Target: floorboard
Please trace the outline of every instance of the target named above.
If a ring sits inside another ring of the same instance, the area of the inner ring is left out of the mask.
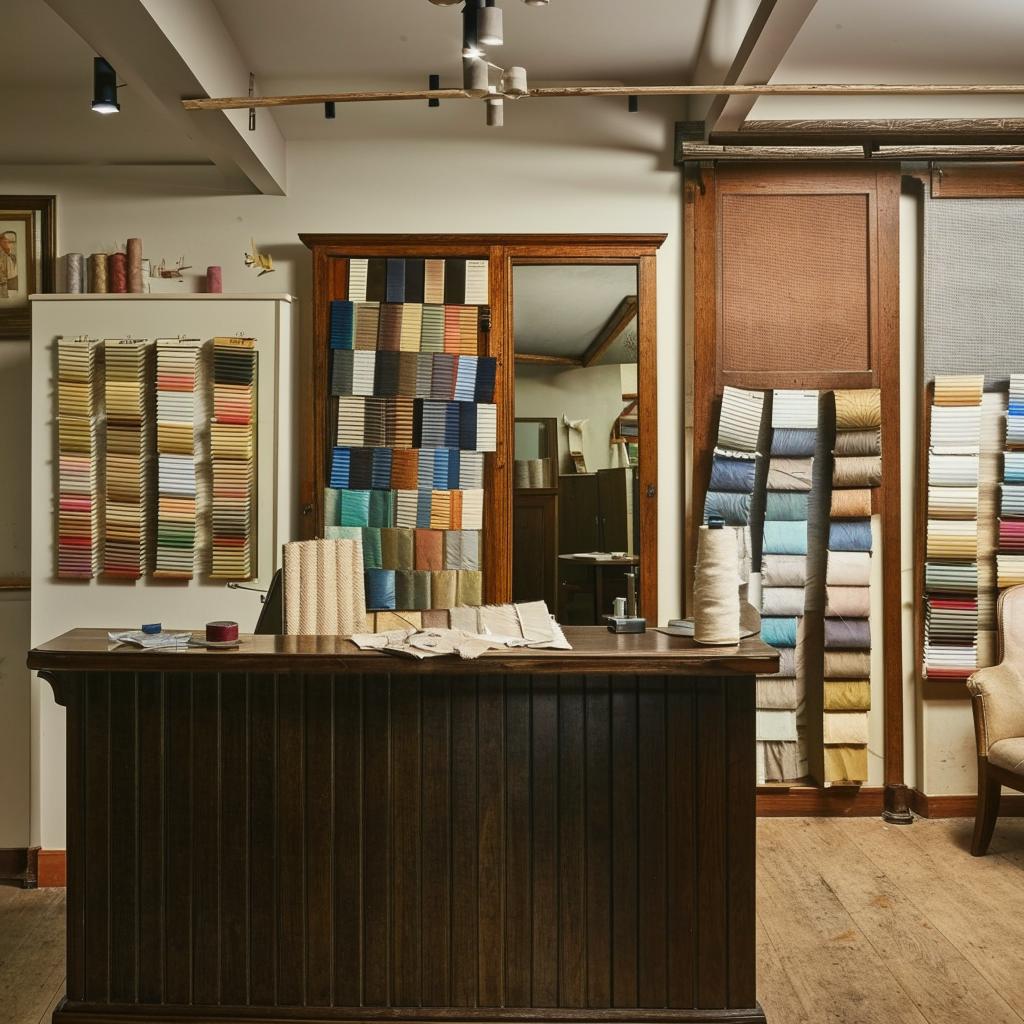
[[[773,818],[759,820],[757,951],[758,955],[758,996],[772,1024],[1024,1024],[1024,819],[1000,820],[988,858],[970,857],[971,820],[920,820],[911,826],[889,826],[877,819]],[[27,891],[0,886],[0,1021],[4,1024],[47,1024],[64,991],[64,890]]]

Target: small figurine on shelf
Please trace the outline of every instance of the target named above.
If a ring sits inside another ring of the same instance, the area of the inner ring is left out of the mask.
[[[273,260],[269,254],[261,253],[256,244],[254,239],[251,239],[251,251],[244,255],[245,266],[249,268],[259,268],[259,272],[258,276],[263,276],[274,271]]]
[[[191,265],[185,265],[183,256],[178,259],[176,266],[169,268],[166,265],[166,260],[162,259],[160,263],[155,269],[153,276],[165,279],[183,280],[183,271],[191,269]]]

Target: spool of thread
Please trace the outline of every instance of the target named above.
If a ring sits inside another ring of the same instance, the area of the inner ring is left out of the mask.
[[[206,641],[212,643],[226,643],[238,641],[239,631],[238,623],[234,621],[220,620],[207,623],[206,628]]]
[[[135,294],[143,293],[144,289],[142,269],[142,240],[138,238],[128,238],[127,243],[127,262],[128,292]]]
[[[103,253],[94,253],[88,258],[89,280],[89,292],[95,294],[104,294],[108,292],[107,279],[107,255]]]
[[[696,642],[706,644],[733,645],[738,643],[740,638],[740,605],[737,573],[738,551],[735,530],[702,526],[699,530],[694,589],[694,638]]]
[[[116,252],[109,255],[107,262],[108,292],[117,294],[126,293],[128,289],[127,276],[127,258],[124,252]]]
[[[65,271],[67,292],[73,294],[82,293],[84,289],[84,259],[81,253],[70,253],[65,256]]]
[[[222,267],[218,265],[207,266],[206,275],[206,293],[219,294],[223,292],[223,286]]]

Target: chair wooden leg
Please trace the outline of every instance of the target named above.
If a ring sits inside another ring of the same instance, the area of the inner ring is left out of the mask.
[[[971,849],[972,856],[985,856],[990,844],[998,814],[1001,792],[1001,784],[989,777],[987,769],[988,763],[987,758],[978,757],[978,792],[976,817]]]

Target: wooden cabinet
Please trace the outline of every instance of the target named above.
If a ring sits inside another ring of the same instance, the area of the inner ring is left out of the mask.
[[[557,613],[558,589],[557,560],[559,496],[557,491],[531,488],[514,491],[513,554],[513,600],[517,602],[544,599],[551,611]]]

